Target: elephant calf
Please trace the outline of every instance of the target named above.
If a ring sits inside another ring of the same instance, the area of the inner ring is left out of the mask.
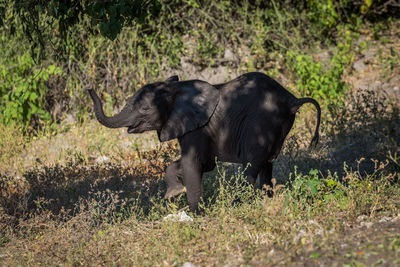
[[[190,211],[197,211],[201,193],[202,174],[215,168],[215,156],[221,161],[237,163],[250,164],[245,173],[249,182],[254,185],[258,176],[260,180],[259,185],[271,185],[273,163],[279,154],[285,139],[293,124],[297,110],[305,103],[313,103],[318,111],[317,123],[312,143],[318,143],[321,111],[318,103],[312,98],[296,98],[277,82],[265,74],[254,72],[242,75],[233,80],[223,84],[213,85],[199,80],[179,81],[177,76],[173,76],[163,82],[158,82],[146,85],[129,98],[126,105],[119,113],[112,117],[105,116],[100,99],[93,90],[88,90],[94,103],[95,114],[99,122],[105,126],[112,128],[127,127],[128,133],[139,133],[155,129],[161,142],[177,138],[181,148],[181,158],[168,166],[166,170],[167,193],[164,198],[168,198],[178,195],[185,189],[177,177],[181,177],[186,188]]]

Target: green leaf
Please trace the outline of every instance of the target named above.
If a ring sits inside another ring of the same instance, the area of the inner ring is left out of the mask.
[[[316,259],[321,257],[321,254],[314,252],[315,253],[311,253],[309,257],[312,258]]]
[[[29,100],[33,102],[34,101],[38,98],[37,94],[35,92],[31,92],[29,95]]]

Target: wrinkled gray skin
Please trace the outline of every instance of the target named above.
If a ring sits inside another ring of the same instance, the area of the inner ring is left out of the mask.
[[[105,117],[100,100],[93,90],[88,90],[93,100],[95,113],[99,122],[110,128],[128,127],[128,133],[139,133],[151,130],[156,130],[160,141],[167,141],[177,137],[181,148],[181,158],[168,166],[166,170],[167,191],[165,198],[173,197],[185,191],[184,187],[180,181],[182,179],[186,189],[190,210],[196,212],[201,195],[202,173],[214,170],[216,157],[221,161],[241,163],[245,166],[250,163],[245,172],[248,181],[254,185],[258,176],[260,189],[265,185],[271,185],[273,163],[279,154],[284,141],[294,122],[296,111],[305,103],[311,103],[316,106],[318,113],[316,130],[312,142],[317,143],[321,112],[318,103],[310,98],[296,98],[278,83],[268,76],[261,73],[248,73],[224,84],[212,85],[201,80],[179,81],[177,76],[173,76],[163,82],[152,83],[143,87],[127,100],[127,104],[119,113],[112,117]]]

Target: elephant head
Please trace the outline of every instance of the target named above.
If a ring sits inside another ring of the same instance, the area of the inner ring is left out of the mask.
[[[127,99],[126,104],[119,113],[111,117],[105,115],[99,98],[93,89],[88,90],[91,97],[94,103],[94,109],[97,120],[106,127],[113,128],[128,127],[128,133],[140,133],[151,130],[156,130],[158,134],[160,141],[167,141],[182,136],[187,133],[205,125],[209,120],[215,109],[219,100],[219,91],[213,86],[206,82],[197,80],[185,81],[180,82],[177,76],[173,76],[162,82],[158,82],[146,85],[137,91],[134,95]]]

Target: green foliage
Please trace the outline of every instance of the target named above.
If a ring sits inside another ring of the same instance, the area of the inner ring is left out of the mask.
[[[0,65],[0,79],[2,82],[0,85],[0,111],[3,116],[1,117],[2,123],[8,124],[12,122],[22,123],[26,126],[34,121],[51,121],[51,116],[45,106],[45,100],[44,100],[47,89],[45,82],[53,75],[61,74],[61,69],[52,64],[45,68],[38,68],[29,53],[25,53],[25,54],[17,56],[13,66],[11,68],[8,66]]]
[[[101,34],[109,39],[114,40],[121,31],[123,26],[126,24],[131,24],[133,20],[137,19],[142,22],[148,15],[156,16],[159,12],[161,8],[161,4],[157,1],[146,1],[142,0],[138,1],[126,0],[120,0],[116,1],[94,1],[89,4],[87,8],[87,13],[92,17],[92,23],[98,23]]]
[[[331,62],[332,63],[331,67],[328,71],[322,66],[320,62],[315,62],[312,57],[304,54],[298,54],[293,51],[288,51],[287,54],[289,62],[289,67],[295,72],[298,77],[297,88],[302,96],[311,96],[324,101],[327,104],[336,104],[343,97],[347,87],[345,83],[342,79],[342,76],[344,68],[340,58],[334,57]]]
[[[8,79],[13,79],[10,70],[16,68],[14,61],[8,58],[25,57],[29,49],[34,62],[29,63],[30,70],[18,76],[33,78],[25,84],[38,83],[38,91],[21,89],[7,100],[2,100],[0,110],[9,109],[7,117],[23,121],[25,125],[35,126],[38,119],[47,121],[45,95],[50,91],[45,84],[47,75],[35,71],[41,68],[38,64],[42,62],[44,66],[56,65],[63,69],[64,79],[58,87],[64,90],[63,101],[53,100],[57,105],[62,106],[60,113],[71,110],[78,121],[88,113],[88,98],[83,88],[94,85],[107,99],[107,110],[111,111],[120,106],[125,96],[146,83],[164,78],[159,74],[182,70],[181,79],[187,78],[185,71],[180,65],[182,57],[198,70],[221,63],[229,69],[237,69],[241,72],[252,71],[262,71],[276,76],[287,68],[296,74],[300,94],[316,97],[329,106],[338,104],[347,87],[342,78],[344,70],[353,59],[353,38],[357,37],[354,33],[374,7],[386,1],[374,1],[355,3],[351,1],[272,1],[267,3],[262,1],[194,1],[184,2],[175,0],[162,4],[158,0],[142,1],[123,0],[115,1],[56,1],[30,0],[25,1],[5,1],[0,3],[1,33],[4,38],[1,49],[5,56],[0,60],[1,68],[6,70]],[[326,64],[317,62],[316,58],[304,52],[305,47],[311,47],[314,41],[329,45],[331,40],[338,41],[337,49]],[[393,54],[387,61],[389,70],[395,67],[397,56]],[[223,59],[226,47],[236,56],[229,60]],[[29,105],[24,97],[32,103],[35,116],[27,114]],[[360,7],[364,4],[369,7],[364,16],[360,16]],[[14,92],[9,85],[1,95]],[[42,71],[51,75],[51,70],[46,67]],[[12,111],[24,105],[20,113]],[[15,104],[10,104],[12,99],[18,99]],[[34,57],[39,53],[44,57]],[[289,59],[284,62],[285,54]],[[17,85],[21,88],[29,85]],[[6,101],[10,106],[4,107]],[[347,31],[344,25],[352,30]],[[28,92],[21,95],[20,91]]]
[[[358,34],[344,27],[341,31],[339,42],[333,55],[329,58],[329,62],[325,66],[319,61],[313,59],[312,57],[301,52],[289,51],[287,52],[288,60],[288,67],[297,75],[298,79],[297,86],[300,93],[304,96],[311,96],[324,101],[326,107],[340,105],[348,86],[343,80],[342,76],[346,67],[350,65],[354,60],[353,41],[358,38]]]
[[[45,48],[50,44],[55,45],[57,50],[64,51],[70,43],[72,33],[79,24],[85,24],[86,31],[93,33],[100,31],[102,35],[112,40],[114,40],[121,31],[123,26],[130,25],[135,21],[143,22],[146,17],[151,16],[155,16],[159,13],[161,5],[157,0],[148,1],[142,0],[121,0],[103,1],[75,0],[65,1],[61,0],[53,1],[36,0],[20,1],[7,0],[0,3],[0,25],[5,24],[8,33],[13,34],[16,30],[22,26],[23,32],[29,40],[32,46],[32,54],[37,56],[44,57]],[[54,42],[55,36],[61,42]],[[86,23],[88,18],[91,23]]]
[[[324,178],[320,178],[318,174],[318,170],[310,170],[309,175],[304,175],[295,173],[295,177],[291,182],[291,189],[285,197],[286,207],[286,211],[294,207],[294,210],[298,212],[307,211],[316,211],[321,208],[324,209],[329,206],[332,207],[333,203],[338,209],[343,210],[348,209],[349,205],[349,199],[347,195],[345,186],[335,177]]]
[[[340,6],[345,5],[349,0],[332,1],[334,0],[321,0],[323,1],[315,0],[309,0],[308,3],[310,7],[307,13],[311,21],[317,25],[318,25],[318,29],[324,31],[328,31],[334,28],[339,22],[339,15],[337,11],[336,3]]]

